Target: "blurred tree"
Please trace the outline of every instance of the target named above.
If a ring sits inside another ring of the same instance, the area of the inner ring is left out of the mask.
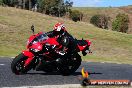
[[[37,8],[39,12],[45,13],[46,14],[55,16],[60,17],[65,15],[66,13],[66,12],[70,11],[70,8],[73,4],[74,3],[69,0],[66,0],[64,3],[64,0],[3,0],[3,3],[9,6],[13,6],[17,5],[17,7],[20,7],[24,9],[32,10],[33,8]]]
[[[103,15],[98,14],[93,16],[92,16],[90,20],[90,24],[91,23],[96,26],[100,28],[107,29],[108,27],[108,21],[111,19],[105,15],[101,14]]]
[[[38,0],[39,11],[49,15],[51,15],[59,17],[64,16],[67,10],[67,8],[69,5],[67,0],[64,4],[64,0]],[[71,3],[70,6],[72,6]],[[70,2],[69,1],[69,3],[70,3]]]
[[[3,3],[6,5],[10,5],[10,0],[3,0]]]
[[[3,4],[13,7],[18,3],[18,0],[0,0],[4,3]]]
[[[66,11],[69,12],[70,10],[70,6],[71,8],[73,4],[74,3],[69,0],[66,0],[65,3]]]
[[[72,10],[71,12],[70,10],[70,17],[73,21],[78,22],[76,21],[81,21],[81,20],[83,16],[83,15],[80,11],[76,10]]]
[[[45,3],[44,0],[37,0],[38,6],[38,11],[43,13],[45,8],[43,7],[45,7]]]
[[[112,22],[112,30],[120,32],[126,33],[128,29],[129,19],[128,15],[124,14],[119,14],[115,17],[117,18]]]
[[[0,5],[3,5],[3,0],[0,0]]]

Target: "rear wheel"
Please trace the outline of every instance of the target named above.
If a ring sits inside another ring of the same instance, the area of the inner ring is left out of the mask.
[[[25,61],[28,57],[24,55],[22,53],[20,54],[14,58],[11,64],[11,68],[12,72],[16,74],[17,75],[23,74],[32,69],[30,68],[32,67],[28,68],[30,67],[24,68],[24,63]]]
[[[70,58],[71,59],[67,61],[63,60],[60,66],[58,67],[59,71],[61,74],[67,76],[65,75],[69,75],[73,73],[78,69],[81,64],[81,56],[78,54],[76,54],[76,55]]]

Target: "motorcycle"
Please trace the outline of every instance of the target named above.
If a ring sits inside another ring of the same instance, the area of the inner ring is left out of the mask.
[[[27,46],[27,50],[22,51],[22,53],[21,53],[14,58],[11,64],[11,68],[12,72],[16,74],[17,75],[24,74],[31,70],[32,69],[37,71],[52,72],[58,72],[62,75],[69,75],[73,73],[78,69],[81,64],[81,56],[77,53],[81,51],[84,57],[87,53],[91,53],[91,52],[89,48],[91,44],[92,43],[88,40],[78,40],[74,38],[69,38],[70,42],[69,40],[68,49],[67,48],[66,53],[63,55],[62,55],[58,52],[62,49],[62,45],[58,42],[57,38],[49,38],[46,33],[40,32],[41,33],[31,35],[29,39],[28,38]]]

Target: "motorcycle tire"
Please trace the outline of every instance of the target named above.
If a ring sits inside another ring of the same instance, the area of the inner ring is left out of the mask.
[[[24,68],[24,62],[28,57],[21,53],[22,54],[20,54],[14,58],[11,64],[11,68],[12,72],[16,74],[17,75],[25,74],[26,73],[30,70],[31,70],[31,66],[29,66],[26,68]]]
[[[72,74],[73,73],[78,69],[81,64],[81,60],[82,62],[81,57],[79,54],[74,55],[76,56],[70,58],[71,60],[70,59],[67,63],[67,61],[63,61],[59,67],[58,66],[59,71],[63,76],[67,76]]]

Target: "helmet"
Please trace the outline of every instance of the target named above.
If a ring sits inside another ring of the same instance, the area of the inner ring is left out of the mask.
[[[63,23],[57,23],[56,25],[55,23],[53,30],[57,32],[65,31],[66,28],[65,27]]]

